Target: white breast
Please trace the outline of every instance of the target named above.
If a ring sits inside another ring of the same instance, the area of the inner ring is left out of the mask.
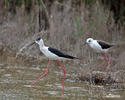
[[[48,50],[48,47],[43,47],[39,49],[41,50],[40,51],[47,57],[51,59],[58,59],[60,58],[56,55],[52,53]]]
[[[102,52],[103,51],[101,47],[95,39],[90,45],[90,46],[94,51],[98,52]]]

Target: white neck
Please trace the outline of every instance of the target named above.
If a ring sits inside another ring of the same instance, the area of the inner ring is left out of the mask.
[[[36,41],[36,42],[39,46],[41,50],[44,46],[45,47],[43,40],[41,39],[40,41]]]
[[[45,47],[43,40],[40,40],[41,41],[38,43],[41,50],[44,46]]]

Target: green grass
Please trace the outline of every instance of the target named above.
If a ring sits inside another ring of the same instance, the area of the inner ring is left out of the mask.
[[[75,35],[77,35],[79,37],[83,35],[84,33],[84,28],[81,24],[81,21],[79,17],[77,17],[74,23],[74,25],[76,29],[77,30]]]

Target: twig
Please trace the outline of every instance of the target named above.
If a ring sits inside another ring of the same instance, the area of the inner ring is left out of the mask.
[[[43,1],[44,0],[41,0],[41,3],[45,11],[46,15],[46,16],[49,22],[49,14],[45,5]]]

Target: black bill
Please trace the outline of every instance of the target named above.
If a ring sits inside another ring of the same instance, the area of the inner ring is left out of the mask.
[[[31,46],[35,44],[35,42],[33,42],[28,45],[29,46]]]

